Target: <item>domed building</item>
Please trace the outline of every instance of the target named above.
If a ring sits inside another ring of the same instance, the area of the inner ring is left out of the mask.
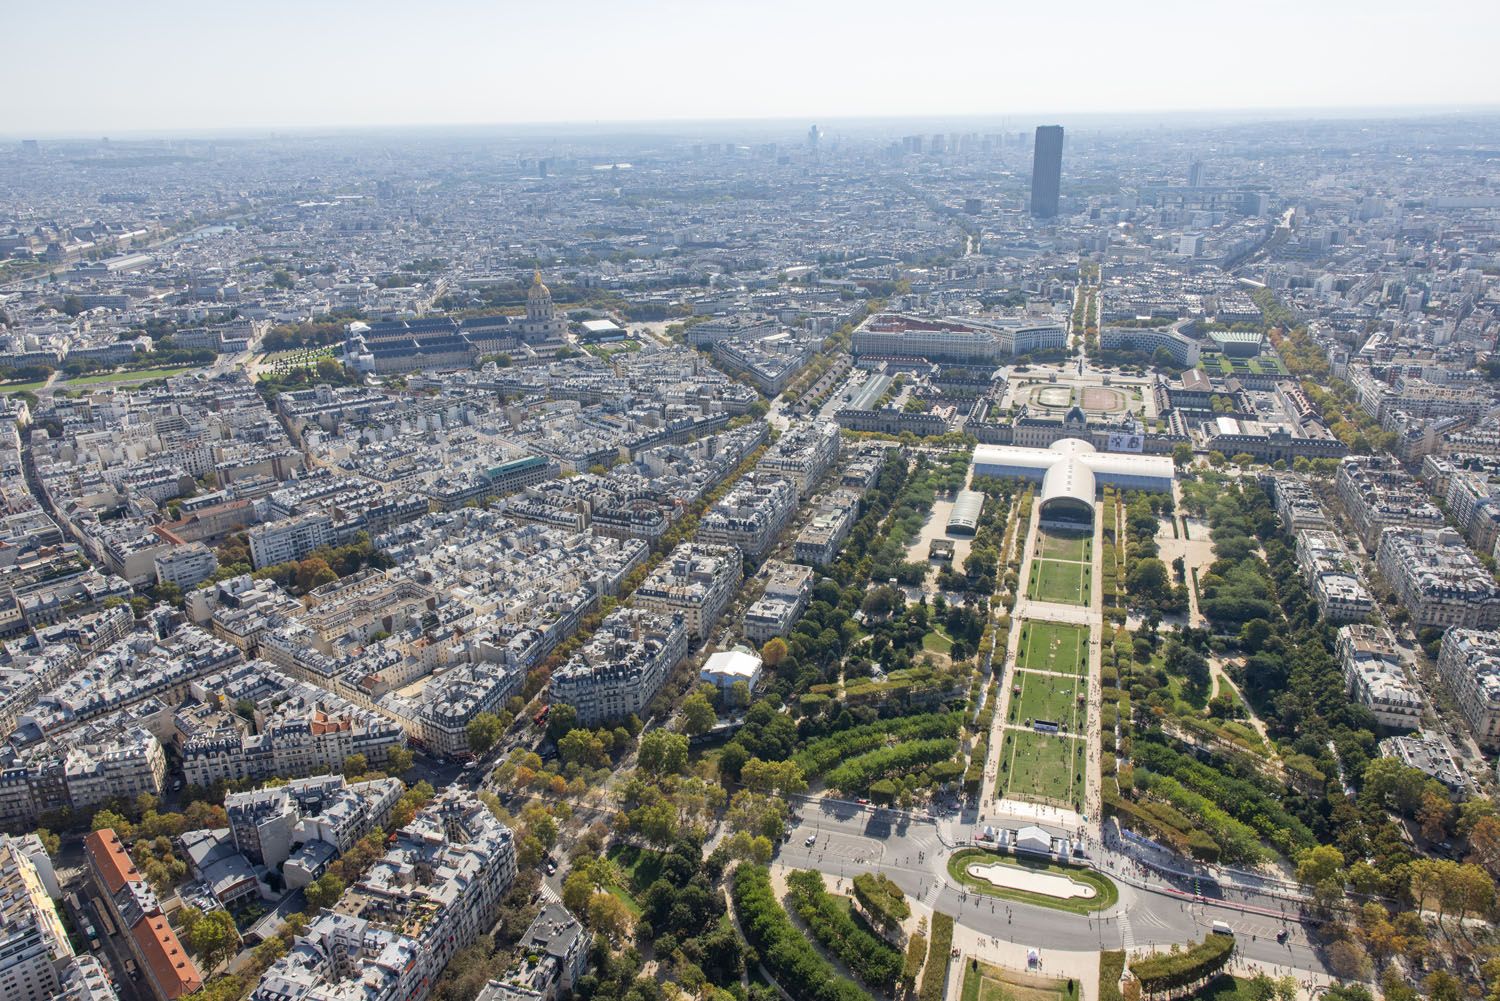
[[[550,291],[543,281],[541,274],[537,269],[527,296],[526,319],[518,322],[516,326],[523,340],[528,343],[536,343],[551,340],[563,340],[567,330],[567,319],[557,316]]]

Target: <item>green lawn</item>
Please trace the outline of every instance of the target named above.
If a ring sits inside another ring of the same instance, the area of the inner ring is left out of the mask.
[[[1087,649],[1088,627],[1035,620],[1025,620],[1017,667],[1023,669],[1050,671],[1083,676],[1087,673]]]
[[[1063,532],[1055,529],[1039,530],[1038,536],[1037,555],[1046,559],[1079,562],[1089,562],[1092,545],[1092,534]]]
[[[159,379],[205,367],[194,365],[165,368],[130,370],[94,375],[81,376],[56,383],[55,388],[62,391],[78,386],[104,383],[123,382],[135,382]]]
[[[43,380],[23,383],[12,383],[0,384],[0,392],[9,393],[31,392],[34,393],[42,388],[47,383]]]
[[[1081,914],[1107,909],[1118,903],[1118,887],[1107,877],[1087,867],[1057,864],[1036,858],[1007,855],[976,848],[965,848],[950,856],[947,866],[951,877],[979,893]],[[1066,899],[1039,893],[1002,887],[970,875],[966,869],[975,862],[999,863],[1033,871],[1043,871],[1066,876],[1076,882],[1093,886],[1097,893],[1091,898],[1072,897]]]
[[[1066,562],[1047,559],[1033,560],[1028,596],[1034,600],[1057,603],[1081,605],[1087,604],[1090,589],[1091,565],[1086,563]]]
[[[1005,768],[1006,797],[1045,802],[1075,807],[1075,794],[1081,797],[1082,788],[1076,777],[1083,767],[1086,749],[1083,741],[1072,737],[1034,732],[1026,729],[1008,729],[1004,732],[1007,743],[1002,753],[1002,764]]]
[[[952,650],[952,640],[938,630],[924,634],[922,644],[925,651],[947,654]]]
[[[1079,733],[1078,719],[1080,714],[1077,697],[1085,692],[1083,680],[1076,677],[1064,677],[1019,670],[1015,675],[1014,684],[1020,686],[1021,692],[1019,698],[1013,697],[1010,704],[1010,721],[1013,725],[1028,726],[1027,721],[1039,719],[1054,722],[1064,726],[1068,733]]]
[[[966,962],[961,1001],[1076,1001],[1078,996],[1076,982],[1070,990],[1068,981],[1053,980],[998,968],[986,963],[971,960]]]

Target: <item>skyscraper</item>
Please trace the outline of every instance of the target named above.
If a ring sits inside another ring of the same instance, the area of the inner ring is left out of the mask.
[[[1032,216],[1040,218],[1049,218],[1057,216],[1060,187],[1060,180],[1064,130],[1062,126],[1040,126],[1036,129],[1034,151],[1030,209]]]
[[[1199,160],[1195,160],[1191,162],[1188,173],[1188,185],[1195,188],[1203,186],[1205,169],[1203,161]]]

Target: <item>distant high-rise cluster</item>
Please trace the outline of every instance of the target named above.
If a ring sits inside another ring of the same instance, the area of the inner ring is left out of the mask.
[[[1051,218],[1057,216],[1059,199],[1061,166],[1064,133],[1063,126],[1040,126],[1036,128],[1031,189],[1030,213],[1036,218]]]

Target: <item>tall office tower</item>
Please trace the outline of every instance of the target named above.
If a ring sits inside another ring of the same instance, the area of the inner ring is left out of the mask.
[[[1062,126],[1037,126],[1035,137],[1030,209],[1032,216],[1040,218],[1049,218],[1057,216],[1058,208],[1064,131]]]
[[[815,155],[818,151],[821,133],[817,125],[813,124],[808,131],[807,140],[807,146],[809,151]]]
[[[1188,173],[1188,185],[1195,188],[1203,186],[1205,166],[1201,160],[1194,160],[1190,165]]]

